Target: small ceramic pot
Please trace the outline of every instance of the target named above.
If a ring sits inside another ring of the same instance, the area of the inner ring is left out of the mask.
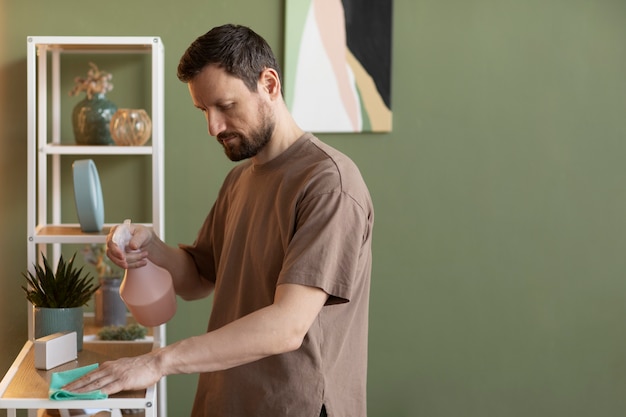
[[[107,277],[100,279],[100,286],[95,295],[95,323],[99,326],[122,326],[126,325],[127,319],[127,308],[119,294],[119,290],[122,279],[121,277]]]

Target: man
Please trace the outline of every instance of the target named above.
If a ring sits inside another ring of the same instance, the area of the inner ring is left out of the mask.
[[[260,36],[244,26],[225,25],[213,29],[193,42],[180,60],[178,78],[187,83],[194,105],[205,114],[210,135],[216,137],[231,161],[243,161],[230,171],[193,245],[168,246],[149,229],[136,225],[126,254],[108,238],[108,256],[123,269],[144,266],[147,258],[171,272],[177,294],[186,300],[197,299],[214,292],[214,300],[207,333],[179,341],[147,355],[107,363],[65,389],[81,392],[99,389],[106,393],[147,387],[167,375],[181,373],[200,373],[192,416],[299,416],[365,417],[366,411],[367,329],[373,212],[370,196],[356,166],[345,156],[299,128],[286,108],[282,95],[280,71],[270,47]]]

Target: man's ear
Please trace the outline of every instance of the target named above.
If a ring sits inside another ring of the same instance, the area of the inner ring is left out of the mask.
[[[262,72],[259,79],[260,88],[267,94],[273,98],[281,96],[281,85],[280,80],[278,74],[275,69],[269,68],[265,68]]]

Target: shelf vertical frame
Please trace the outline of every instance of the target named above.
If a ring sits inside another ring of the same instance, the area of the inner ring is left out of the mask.
[[[150,155],[152,168],[152,227],[160,238],[164,239],[165,232],[164,215],[164,67],[164,47],[160,38],[155,36],[130,37],[112,36],[28,36],[27,41],[27,249],[28,270],[34,274],[34,264],[38,263],[40,251],[45,253],[51,243],[55,261],[60,256],[62,243],[103,243],[107,234],[75,235],[76,225],[63,225],[61,213],[61,155]],[[61,132],[61,53],[100,53],[151,53],[151,96],[152,146],[124,147],[125,149],[104,149],[108,147],[62,145]],[[158,385],[158,414],[162,417],[166,415],[166,388],[164,378]],[[155,344],[162,347],[165,343],[165,325],[153,328]],[[32,305],[27,303],[29,341],[34,339],[34,314]],[[50,226],[56,230],[66,227],[70,234],[50,234],[43,231]],[[47,115],[50,103],[50,121]]]
[[[154,38],[152,46],[152,116],[153,129],[152,176],[152,216],[153,228],[159,237],[164,240],[165,238],[164,215],[164,198],[163,194],[164,186],[164,163],[163,159],[164,151],[163,139],[164,131],[164,46],[159,38]],[[159,393],[158,398],[159,406],[158,410],[166,410],[166,379],[162,378],[157,384]],[[163,344],[166,339],[166,325],[161,325],[154,329],[155,339]]]

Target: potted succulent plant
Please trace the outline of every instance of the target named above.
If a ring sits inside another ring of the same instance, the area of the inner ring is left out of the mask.
[[[100,287],[95,293],[95,324],[98,326],[122,326],[126,324],[127,320],[127,308],[119,294],[119,290],[123,277],[123,270],[110,262],[106,256],[105,245],[101,244],[91,244],[84,247],[83,254],[85,261],[95,266],[98,276]]]
[[[34,326],[35,339],[55,333],[77,331],[77,349],[82,351],[83,329],[83,306],[87,304],[99,286],[93,283],[90,274],[83,272],[83,267],[74,267],[75,253],[67,263],[61,254],[60,258],[55,272],[48,260],[42,253],[43,265],[34,264],[34,273],[28,271],[23,274],[29,286],[22,286],[28,300],[33,304],[35,321]]]

